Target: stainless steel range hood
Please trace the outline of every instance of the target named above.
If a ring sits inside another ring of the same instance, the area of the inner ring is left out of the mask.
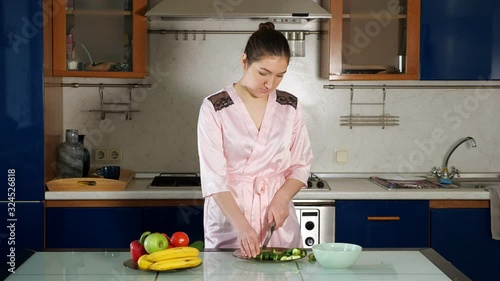
[[[216,20],[233,19],[313,19],[331,18],[331,14],[319,5],[311,0],[195,0],[164,0],[145,13],[148,20],[196,19],[212,19]]]

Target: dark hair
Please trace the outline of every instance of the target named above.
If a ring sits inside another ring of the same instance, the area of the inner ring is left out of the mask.
[[[287,40],[284,35],[280,32],[276,30],[274,24],[271,22],[259,23],[259,29],[252,34],[249,39],[245,48],[245,53],[247,58],[248,64],[252,64],[253,62],[258,61],[265,56],[270,56],[285,57],[289,62],[290,56],[290,48]]]

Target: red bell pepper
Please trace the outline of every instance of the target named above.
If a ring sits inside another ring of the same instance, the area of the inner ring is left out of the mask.
[[[132,241],[130,244],[130,251],[131,257],[134,263],[137,263],[139,258],[143,255],[147,253],[144,247],[144,242],[145,238],[152,232],[146,231],[141,235],[140,239]]]

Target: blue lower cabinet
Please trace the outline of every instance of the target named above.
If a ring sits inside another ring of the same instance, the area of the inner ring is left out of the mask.
[[[431,209],[431,247],[471,279],[475,281],[489,281],[498,279],[498,269],[500,258],[500,240],[492,240],[490,214],[490,209],[484,208],[479,208],[475,209]]]
[[[169,206],[167,207],[150,207],[144,208],[143,217],[143,227],[144,231],[159,232],[163,232],[170,236],[173,232],[180,231],[185,232],[189,237],[191,242],[196,241],[204,241],[203,218],[203,206]]]
[[[336,226],[335,241],[358,244],[366,248],[382,248],[429,247],[429,202],[426,200],[336,200]]]
[[[66,207],[62,208],[46,208],[46,226],[47,230],[46,243],[46,248],[128,248],[131,241],[138,239],[142,231],[142,208],[138,207],[107,207],[97,208]]]

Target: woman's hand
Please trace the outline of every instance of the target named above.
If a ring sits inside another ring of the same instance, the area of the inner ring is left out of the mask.
[[[267,219],[269,225],[274,220],[276,224],[275,229],[276,230],[280,228],[283,224],[286,219],[289,215],[289,199],[282,196],[281,197],[279,193],[276,193],[276,194],[273,198],[268,208],[268,214]]]
[[[260,249],[258,236],[255,230],[247,222],[247,225],[237,230],[238,239],[240,243],[240,249],[242,253],[242,256],[246,257],[250,257],[254,258],[260,253]]]
[[[220,192],[213,195],[214,198],[217,203],[236,231],[237,233],[237,238],[240,244],[240,248],[243,256],[250,257],[256,257],[260,252],[259,239],[257,234],[241,211],[235,200],[233,196],[230,192]]]
[[[267,219],[269,225],[274,220],[276,224],[275,230],[279,229],[284,223],[284,222],[289,215],[289,205],[291,201],[295,195],[305,184],[296,179],[291,178],[286,180],[279,190],[276,192],[271,201],[267,211]]]

